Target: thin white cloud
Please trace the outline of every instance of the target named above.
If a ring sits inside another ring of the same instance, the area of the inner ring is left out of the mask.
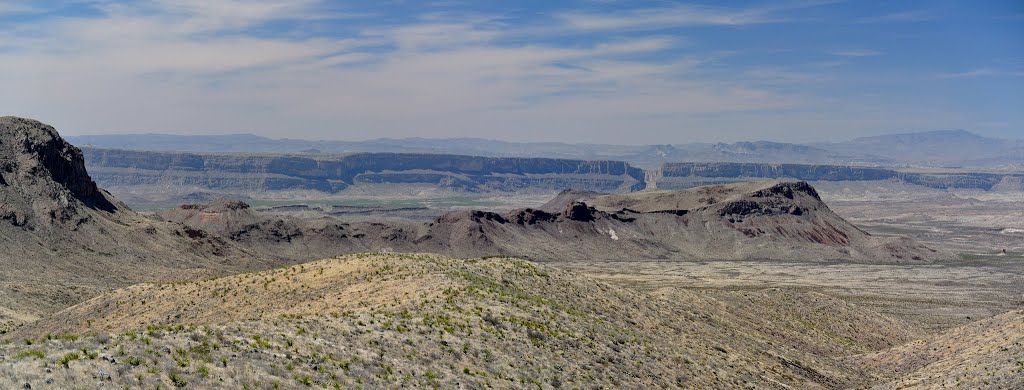
[[[246,29],[268,23],[320,17],[324,3],[314,1],[211,2],[166,0],[155,3],[104,4],[101,17],[63,18],[0,32],[0,46],[10,39],[16,42],[0,53],[0,105],[14,114],[34,116],[73,132],[245,132],[315,138],[365,138],[427,135],[435,137],[474,135],[493,138],[576,140],[600,137],[602,142],[636,142],[671,136],[690,126],[737,123],[720,117],[751,118],[766,112],[792,110],[819,103],[781,87],[829,81],[824,75],[790,69],[732,70],[720,60],[687,53],[687,38],[654,34],[597,34],[585,41],[522,39],[519,30],[487,16],[469,18],[432,15],[401,25],[375,24],[372,18],[360,19],[360,27],[343,37],[313,33],[247,35]],[[675,12],[653,21],[661,25],[693,23],[735,25],[782,20],[776,11],[675,7]],[[631,20],[576,20],[575,29],[644,29]]]
[[[843,57],[868,57],[881,55],[882,53],[878,51],[866,49],[853,49],[849,50],[840,50],[831,52],[832,55]]]
[[[980,68],[961,72],[942,73],[937,75],[938,78],[947,79],[974,78],[979,77],[992,76],[997,74],[997,72],[990,68]]]
[[[815,83],[822,83],[832,80],[832,78],[819,72],[801,71],[772,68],[754,68],[746,71],[742,74],[748,79],[759,84],[766,84],[771,85],[775,84],[782,85],[803,85]]]
[[[557,16],[570,28],[584,30],[646,30],[670,27],[712,25],[733,26],[752,24],[766,23],[779,20],[769,16],[768,12],[759,9],[737,10],[689,5],[678,5],[674,7],[642,9],[614,14],[600,13],[565,13]]]
[[[785,11],[791,11],[822,6],[839,2],[832,0],[806,1],[783,3],[773,5],[741,8],[731,8],[686,4],[677,4],[672,6],[640,9],[610,13],[568,12],[555,16],[569,28],[587,31],[616,30],[632,30],[641,31],[675,27],[700,26],[739,26],[793,21],[790,17],[781,14]]]
[[[889,13],[862,18],[856,21],[859,23],[880,23],[903,22],[921,22],[937,20],[940,16],[936,11],[929,9],[920,9],[918,10],[911,10]]]
[[[39,8],[34,6],[30,3],[17,1],[0,1],[0,16],[6,15],[27,14],[39,12]]]
[[[1000,76],[1024,76],[1024,72],[1004,71],[991,68],[978,68],[960,72],[940,73],[935,77],[942,79],[961,79]]]

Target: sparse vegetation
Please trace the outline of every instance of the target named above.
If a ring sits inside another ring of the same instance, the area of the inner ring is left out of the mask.
[[[657,296],[614,287],[553,268],[505,258],[457,260],[431,255],[360,254],[293,267],[176,285],[176,292],[164,285],[145,285],[122,290],[80,309],[92,315],[70,334],[41,326],[45,344],[11,345],[21,370],[37,370],[47,356],[65,356],[53,362],[72,375],[90,375],[74,360],[85,358],[118,375],[110,377],[113,384],[154,388],[227,386],[237,388],[356,387],[447,387],[456,382],[473,386],[572,388],[601,384],[610,387],[733,387],[769,379],[797,387],[820,382],[855,384],[871,381],[868,377],[851,375],[848,366],[830,362],[829,350],[817,350],[816,354],[772,349],[771,333],[751,333],[751,327],[734,328],[739,320],[712,311],[718,300],[692,295]],[[877,341],[858,341],[844,334],[878,333],[880,324],[844,332],[815,317],[803,316],[794,329],[818,340],[834,339],[841,350],[856,350]],[[130,320],[147,322],[133,327],[121,319],[123,307],[107,303],[127,301],[144,298],[149,304],[144,311],[131,311]],[[290,280],[237,296],[230,291],[265,280],[272,275]],[[101,345],[95,336],[67,337],[76,333],[90,333],[96,327],[117,332]],[[200,299],[213,291],[228,298],[226,304],[238,310],[220,310],[223,300],[207,305]],[[793,363],[779,366],[767,349]],[[167,313],[183,313],[175,323]]]
[[[62,356],[57,362],[59,364],[67,368],[71,361],[75,361],[80,359],[80,354],[77,352],[69,352]]]

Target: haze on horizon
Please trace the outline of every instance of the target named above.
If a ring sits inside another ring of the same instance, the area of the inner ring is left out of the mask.
[[[32,117],[57,126],[66,135],[126,133],[214,134],[249,133],[275,138],[358,140],[386,137],[469,137],[519,141],[548,141],[623,144],[652,144],[754,140],[801,142],[843,140],[865,135],[962,128],[989,137],[1021,138],[1024,119],[1024,4],[1016,1],[964,2],[951,1],[859,2],[837,1],[744,1],[725,8],[710,2],[620,1],[517,2],[513,5],[454,1],[357,3],[310,0],[246,1],[159,0],[145,3],[97,0],[69,2],[0,0],[0,114]]]

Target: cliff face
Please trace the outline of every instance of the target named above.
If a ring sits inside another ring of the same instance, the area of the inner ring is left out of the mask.
[[[13,117],[1,117],[0,122],[0,219],[10,220],[14,225],[30,229],[44,228],[73,221],[80,224],[98,215],[93,211],[114,212],[118,207],[117,202],[100,191],[86,170],[81,151],[63,140],[53,128],[33,120]]]
[[[939,189],[959,188],[988,190],[1003,188],[1024,178],[1024,174],[978,173],[965,172],[933,173],[908,172],[885,168],[832,165],[744,163],[665,163],[660,169],[645,171],[620,161],[595,161],[560,159],[487,157],[441,154],[385,153],[359,153],[344,155],[297,155],[161,152],[84,148],[84,158],[96,181],[102,186],[119,190],[138,188],[220,193],[224,195],[250,195],[264,192],[304,190],[333,194],[358,185],[405,184],[425,185],[465,192],[504,192],[528,190],[552,191],[570,188],[593,191],[623,193],[651,188],[678,189],[704,185],[763,179],[792,179],[810,181],[867,181],[892,180]]]
[[[279,264],[257,258],[227,240],[180,226],[152,220],[136,213],[112,196],[99,188],[87,171],[82,152],[62,139],[54,128],[34,120],[12,117],[0,117],[0,334],[9,327],[79,301],[105,288],[133,284],[145,280],[188,278],[263,268]]]
[[[891,169],[835,165],[777,164],[747,163],[667,163],[662,166],[661,175],[656,183],[658,189],[671,189],[692,187],[696,185],[722,183],[740,180],[761,179],[794,179],[812,181],[853,181],[898,180],[906,183],[941,189],[957,188],[990,190],[1001,183],[1024,175],[1018,174],[974,173],[926,173],[904,172]]]
[[[554,189],[572,187],[615,192],[635,191],[645,187],[643,170],[618,161],[592,161],[534,158],[498,158],[452,155],[381,153],[360,153],[341,156],[308,156],[183,153],[132,151],[85,148],[85,159],[99,182],[105,186],[129,186],[170,184],[246,192],[301,189],[335,193],[355,184],[368,183],[408,183],[431,184],[464,191],[515,190],[527,188]]]

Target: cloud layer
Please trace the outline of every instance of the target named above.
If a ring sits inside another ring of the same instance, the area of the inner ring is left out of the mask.
[[[736,44],[710,44],[707,35],[721,33],[741,37],[765,26],[815,23],[803,13],[824,6],[818,3],[734,9],[687,5],[619,10],[573,8],[521,14],[501,9],[464,11],[459,8],[366,10],[313,0],[245,1],[162,0],[143,4],[102,1],[77,3],[73,9],[19,2],[0,3],[1,20],[10,27],[0,33],[0,105],[12,114],[38,117],[72,133],[123,132],[212,133],[254,132],[268,136],[345,139],[416,136],[433,137],[471,136],[502,139],[624,143],[660,143],[749,138],[822,138],[821,130],[862,132],[935,126],[939,120],[965,120],[949,113],[930,113],[928,107],[900,107],[902,116],[877,110],[870,101],[848,91],[841,96],[824,94],[848,62],[885,56],[886,51],[864,48],[856,41],[810,49],[821,58],[775,64],[793,48],[775,47],[735,49]],[[878,116],[865,119],[863,111],[876,112]],[[882,16],[877,21],[901,20]]]

